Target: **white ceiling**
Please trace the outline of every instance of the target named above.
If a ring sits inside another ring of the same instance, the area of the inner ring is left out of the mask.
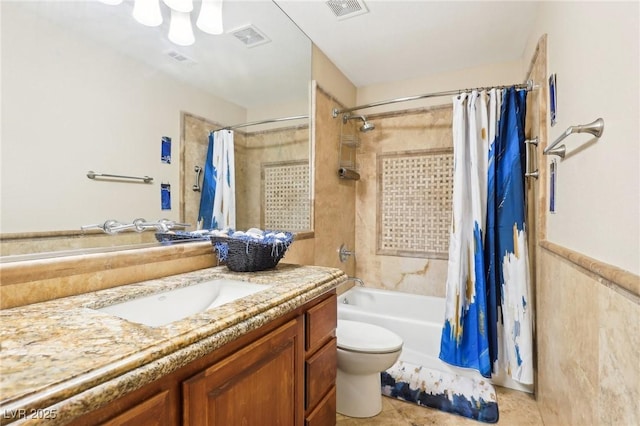
[[[171,10],[159,0],[164,22],[158,27],[147,27],[137,22],[132,16],[133,0],[126,0],[118,5],[108,5],[96,0],[0,0],[3,5],[12,5],[2,10],[19,9],[36,14],[60,27],[93,43],[98,43],[144,63],[154,69],[166,73],[179,80],[246,108],[256,107],[277,103],[296,103],[300,98],[307,99],[309,90],[311,42],[281,10],[270,0],[225,0],[223,8],[224,34],[211,36],[199,30],[195,25],[197,14],[200,9],[200,0],[194,0],[194,11],[191,16],[195,42],[192,46],[177,46],[167,39]],[[270,39],[269,43],[248,47],[232,35],[232,31],[252,24]],[[167,55],[171,50],[192,60],[187,62],[178,62]]]
[[[357,87],[421,77],[436,73],[513,60],[521,58],[539,5],[538,1],[438,1],[364,0],[369,13],[339,21],[323,0],[224,0],[223,13],[225,34],[218,36],[207,35],[194,28],[196,43],[188,47],[174,46],[167,38],[169,19],[168,7],[162,5],[164,21],[160,27],[150,28],[137,23],[131,16],[132,0],[117,6],[109,6],[94,0],[22,0],[15,3],[56,22],[69,30],[108,46],[188,83],[247,108],[290,102],[308,95],[308,83],[310,76],[310,40],[296,28],[301,29]],[[247,49],[228,32],[245,24],[254,24],[273,41],[263,45]],[[177,63],[165,54],[172,49],[194,60],[190,63]],[[199,11],[199,0],[195,0],[194,10]]]
[[[368,12],[339,21],[325,2],[320,0],[274,0],[282,9],[357,87],[403,80],[447,71],[464,69],[481,65],[520,59],[539,7],[540,1],[439,1],[363,0]]]

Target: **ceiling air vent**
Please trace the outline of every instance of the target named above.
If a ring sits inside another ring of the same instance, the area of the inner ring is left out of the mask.
[[[230,31],[230,33],[242,42],[248,47],[252,47],[267,43],[271,41],[268,37],[257,28],[253,25],[248,25],[243,27]]]
[[[192,63],[196,62],[192,59],[174,50],[169,50],[164,53],[177,62],[188,64]]]
[[[330,0],[325,2],[339,20],[341,20],[364,14],[368,12],[368,10],[362,0]]]

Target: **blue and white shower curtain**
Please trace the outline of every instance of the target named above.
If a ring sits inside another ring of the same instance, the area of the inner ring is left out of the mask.
[[[526,239],[524,173],[524,122],[526,110],[526,92],[512,89],[465,93],[453,98],[453,130],[454,164],[453,212],[449,253],[445,318],[442,334],[440,356],[442,360],[453,365],[478,370],[485,378],[502,371],[521,384],[533,383],[532,332],[532,317],[530,300],[528,257]]]
[[[234,148],[234,134],[232,130],[220,130],[209,134],[209,141],[204,172],[204,177],[198,217],[198,229],[214,229],[235,228],[235,171]]]

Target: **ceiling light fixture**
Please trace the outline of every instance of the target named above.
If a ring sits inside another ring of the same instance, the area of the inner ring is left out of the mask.
[[[195,39],[191,24],[190,12],[183,12],[175,10],[171,10],[171,18],[168,36],[169,40],[178,45],[183,46],[187,46],[192,45],[195,41]]]
[[[159,0],[135,0],[133,10],[133,17],[141,24],[152,27],[159,26],[163,20],[159,4]]]
[[[222,8],[223,0],[202,0],[200,13],[196,23],[199,29],[209,34],[218,35],[223,33]]]
[[[164,4],[168,6],[172,10],[185,13],[190,13],[193,9],[193,4],[192,0],[163,0]]]
[[[191,20],[191,13],[194,7],[193,0],[163,0],[163,3],[171,9],[171,17],[168,36],[169,40],[178,45],[183,46],[189,46],[195,42],[195,38],[192,27]],[[196,24],[200,30],[206,33],[214,35],[223,34],[223,29],[222,12],[223,0],[202,0],[200,11]],[[160,8],[160,0],[134,0],[133,17],[141,24],[154,27],[162,24],[163,20]],[[121,4],[122,0],[99,0],[103,3],[111,5]]]

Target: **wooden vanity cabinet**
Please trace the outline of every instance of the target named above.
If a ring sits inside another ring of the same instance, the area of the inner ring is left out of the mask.
[[[302,382],[299,376],[302,357],[301,345],[297,341],[302,337],[300,319],[295,319],[277,329],[183,383],[184,424],[195,426],[218,425],[296,425],[301,424],[302,412]]]
[[[72,425],[195,425],[231,426],[236,425],[335,426],[336,416],[335,388],[337,355],[335,334],[337,313],[335,290],[308,302],[303,306],[243,336],[167,375],[73,421]]]

